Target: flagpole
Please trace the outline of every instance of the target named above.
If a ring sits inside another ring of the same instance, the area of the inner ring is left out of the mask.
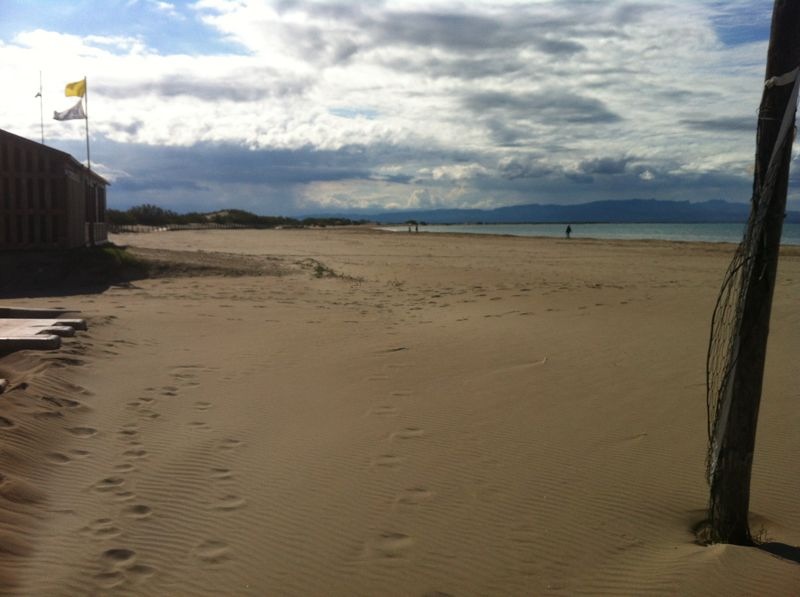
[[[41,69],[39,73],[40,85],[39,89],[40,109],[40,116],[41,138],[41,142],[44,146],[45,142],[44,136],[43,117],[43,106],[42,83],[42,72]]]
[[[87,79],[88,78],[84,77],[84,91],[85,113],[86,146],[87,148],[87,166],[90,171],[91,169],[89,135],[88,96],[88,88]]]

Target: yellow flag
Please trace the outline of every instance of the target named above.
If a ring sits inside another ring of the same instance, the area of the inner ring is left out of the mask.
[[[84,97],[86,90],[86,80],[84,79],[79,81],[67,84],[65,88],[65,96],[75,96]]]

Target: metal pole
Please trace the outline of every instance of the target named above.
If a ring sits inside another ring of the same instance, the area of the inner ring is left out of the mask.
[[[43,105],[42,82],[42,72],[40,69],[39,76],[40,81],[39,94],[38,94],[40,101],[40,116],[41,138],[41,142],[44,146],[45,142],[44,136],[43,117]]]
[[[90,153],[89,130],[89,122],[88,99],[88,84],[87,79],[88,78],[84,77],[84,88],[85,116],[86,114],[85,123],[86,138],[87,156],[87,166],[90,171],[91,169]]]

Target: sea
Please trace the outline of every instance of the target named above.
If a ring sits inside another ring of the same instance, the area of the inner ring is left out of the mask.
[[[653,224],[635,223],[601,223],[599,224],[571,224],[572,238],[628,240],[650,240],[739,243],[742,239],[745,224],[717,223],[657,223]],[[470,224],[454,225],[426,225],[418,227],[421,233],[460,233],[564,238],[566,224]],[[787,245],[800,245],[800,223],[784,223],[781,243]],[[408,232],[408,225],[382,227],[382,229],[399,232]]]

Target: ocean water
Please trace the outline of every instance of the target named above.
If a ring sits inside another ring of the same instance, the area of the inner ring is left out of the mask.
[[[612,239],[623,240],[653,240],[740,243],[744,230],[744,224],[712,223],[662,224],[620,223],[622,224],[572,224],[572,238]],[[564,238],[566,225],[562,224],[488,224],[484,225],[433,225],[419,226],[420,233],[456,233],[551,237]],[[800,245],[800,224],[790,224],[784,224],[781,242],[787,245]],[[389,226],[382,229],[400,232],[408,232],[408,226]]]

